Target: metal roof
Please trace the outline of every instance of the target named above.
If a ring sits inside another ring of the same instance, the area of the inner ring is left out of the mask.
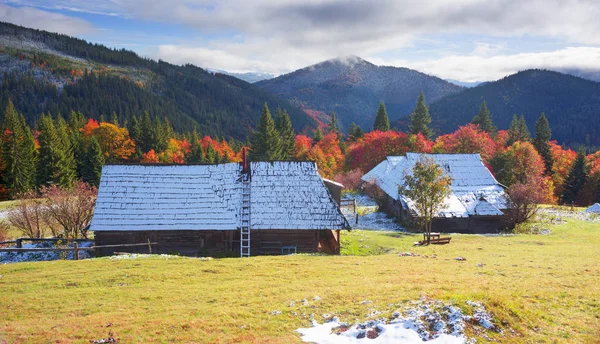
[[[159,166],[131,165],[104,165],[95,210],[90,229],[94,231],[175,230],[235,230],[240,227],[241,199],[242,188],[240,163],[212,165],[181,165]],[[316,166],[313,162],[252,162],[251,167],[251,229],[343,229],[348,225],[318,174]]]
[[[364,182],[375,181],[380,188],[388,195],[394,199],[399,200],[413,211],[417,212],[414,202],[398,193],[398,186],[404,182],[404,176],[412,171],[415,163],[423,156],[428,157],[441,166],[452,179],[450,196],[446,198],[443,209],[438,213],[437,217],[467,217],[471,215],[487,216],[496,215],[502,215],[501,209],[506,209],[504,187],[499,184],[491,173],[483,163],[479,154],[433,154],[407,153],[405,157],[389,157],[361,178]]]

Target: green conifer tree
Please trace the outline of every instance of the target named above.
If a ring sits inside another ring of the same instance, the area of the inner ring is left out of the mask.
[[[192,164],[199,164],[205,162],[204,153],[202,146],[200,142],[200,137],[195,127],[190,139],[191,144],[190,151],[186,157],[186,162]]]
[[[63,187],[71,187],[76,177],[76,168],[77,164],[75,158],[75,150],[72,144],[72,142],[69,136],[69,128],[67,123],[62,116],[59,116],[56,123],[57,134],[61,143],[57,151],[57,158],[56,183]]]
[[[266,102],[263,107],[262,114],[257,129],[253,134],[251,140],[250,159],[256,161],[269,161],[278,160],[282,158],[281,140],[267,105]]]
[[[488,109],[485,101],[483,101],[480,108],[479,113],[473,119],[471,123],[479,125],[480,129],[487,132],[491,134],[496,134],[496,128],[493,123],[490,113]]]
[[[100,181],[101,174],[104,161],[104,157],[102,153],[101,147],[95,137],[92,137],[88,145],[83,157],[82,180],[94,186],[98,186]]]
[[[13,196],[19,193],[29,191],[35,188],[36,184],[36,153],[34,137],[30,129],[27,125],[24,116],[19,116],[18,130],[16,130],[17,136],[19,138],[17,142],[17,150],[14,161],[15,161],[13,178],[12,183]]]
[[[323,133],[320,127],[317,127],[313,132],[313,140],[315,144],[319,142],[323,139]]]
[[[421,92],[418,98],[415,110],[410,116],[410,132],[415,135],[419,133],[423,134],[424,137],[429,139],[433,135],[432,130],[428,127],[431,122],[431,117],[429,113],[428,108],[426,104],[425,97],[423,92]]]
[[[282,111],[278,109],[276,118],[275,123],[276,128],[279,133],[281,141],[282,149],[282,159],[287,160],[291,160],[294,158],[295,146],[295,133],[292,126],[291,120],[287,111]]]
[[[373,128],[373,130],[378,130],[384,132],[390,130],[390,124],[385,105],[383,101],[381,101],[378,108]]]
[[[543,112],[542,113],[536,122],[535,129],[535,137],[533,142],[538,152],[544,160],[545,166],[545,172],[548,176],[552,173],[553,159],[551,152],[550,146],[549,142],[551,137],[551,131],[548,120]]]
[[[348,134],[348,139],[352,142],[354,142],[358,140],[363,137],[364,137],[364,133],[363,129],[359,126],[352,122],[349,129]]]
[[[518,119],[516,114],[513,114],[513,118],[510,126],[508,130],[508,136],[507,145],[509,146],[518,141],[528,141],[530,138],[530,134],[526,123],[523,114]]]
[[[562,197],[562,202],[565,204],[571,204],[577,201],[577,197],[580,191],[581,191],[587,180],[587,171],[585,151],[581,147],[575,160],[565,181],[564,187],[564,191]]]
[[[116,126],[120,126],[117,114],[113,110],[111,117],[111,123],[115,125]]]
[[[2,136],[2,158],[5,168],[5,172],[3,176],[3,182],[7,188],[11,190],[11,196],[14,197],[20,193],[28,191],[34,188],[36,183],[35,171],[36,167],[36,157],[35,144],[32,132],[27,125],[23,116],[18,114],[11,100],[9,98],[4,115],[4,122]]]
[[[37,185],[48,185],[56,182],[55,178],[56,178],[58,168],[57,164],[59,159],[61,144],[54,122],[51,117],[42,113],[38,123],[38,129],[39,133],[38,137],[39,149],[39,157],[37,171]]]
[[[140,124],[141,129],[139,135],[139,141],[137,142],[142,152],[147,152],[154,148],[156,151],[156,147],[154,147],[154,139],[156,136],[154,127],[151,119],[149,113],[145,111]]]
[[[334,133],[338,135],[339,138],[340,134],[340,133],[338,125],[337,116],[335,112],[333,110],[330,117],[330,122],[327,127],[326,130],[327,134],[332,133]]]

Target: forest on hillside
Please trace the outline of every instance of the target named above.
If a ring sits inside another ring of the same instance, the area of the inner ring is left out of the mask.
[[[277,109],[273,117],[267,105],[263,105],[257,129],[248,142],[249,158],[254,161],[290,160],[295,161],[315,161],[322,177],[336,179],[350,189],[357,188],[363,175],[387,157],[408,152],[437,153],[479,153],[499,182],[508,187],[523,185],[534,188],[543,203],[587,204],[600,200],[600,151],[587,154],[563,148],[551,139],[552,128],[543,114],[536,122],[535,135],[531,135],[523,118],[514,118],[509,130],[496,131],[484,103],[474,123],[460,127],[452,133],[432,138],[428,124],[431,120],[424,98],[420,98],[411,120],[410,132],[391,131],[384,103],[379,108],[374,130],[365,133],[359,126],[353,125],[349,135],[341,134],[335,114],[323,129],[317,128],[311,137],[294,132],[288,112]],[[29,126],[9,100],[2,123],[0,178],[2,198],[14,198],[26,192],[50,185],[69,187],[79,178],[92,185],[98,185],[103,163],[151,163],[184,164],[237,162],[241,160],[243,143],[210,136],[194,131],[188,134],[177,134],[168,120],[150,116],[147,112],[141,117],[134,116],[125,126],[115,115],[109,120],[99,122],[79,112],[71,111],[68,117],[43,115],[34,128]]]
[[[142,116],[146,110],[153,116],[168,117],[175,130],[181,132],[191,132],[194,128],[209,135],[230,137],[240,140],[244,140],[256,125],[261,106],[266,102],[275,107],[286,109],[290,115],[294,128],[299,131],[316,127],[316,122],[296,107],[244,81],[222,74],[213,74],[192,65],[177,66],[165,62],[141,58],[131,51],[112,49],[69,36],[25,28],[0,22],[0,33],[43,44],[47,48],[75,58],[81,58],[84,62],[48,52],[0,46],[1,66],[5,67],[0,88],[0,107],[5,108],[9,97],[19,112],[23,114],[30,125],[34,125],[42,113],[60,114],[66,116],[71,110],[82,112],[98,121],[115,113],[122,122],[130,121],[133,116]]]

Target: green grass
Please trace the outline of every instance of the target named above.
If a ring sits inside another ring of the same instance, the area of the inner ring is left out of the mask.
[[[310,313],[319,321],[323,314],[333,314],[348,322],[363,320],[374,308],[388,315],[403,301],[418,299],[423,296],[463,305],[466,300],[479,300],[506,326],[512,327],[517,334],[501,338],[494,334],[489,335],[504,342],[530,343],[555,342],[575,343],[598,342],[600,328],[600,225],[570,219],[567,224],[549,226],[552,235],[478,236],[454,235],[450,245],[423,247],[411,246],[421,235],[361,231],[343,232],[342,256],[314,256],[310,255],[217,259],[207,261],[183,258],[166,260],[158,257],[133,260],[98,259],[83,261],[62,261],[0,265],[0,339],[12,343],[88,342],[92,339],[106,338],[111,333],[122,342],[285,343],[300,342],[294,329],[310,326]],[[396,252],[416,252],[419,257],[399,257]],[[321,296],[321,301],[312,301],[313,296]],[[309,299],[309,305],[303,305],[301,299]],[[465,257],[466,261],[456,261],[457,256]],[[278,315],[271,315],[274,310],[283,311]]]

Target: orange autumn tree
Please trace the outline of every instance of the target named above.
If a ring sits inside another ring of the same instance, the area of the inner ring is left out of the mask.
[[[191,147],[190,143],[186,140],[178,140],[174,138],[170,138],[167,144],[167,148],[157,156],[159,162],[164,163],[170,163],[181,164],[185,163],[185,155],[191,152]]]
[[[93,131],[98,128],[99,128],[99,123],[95,120],[91,118],[87,120],[87,122],[82,129],[80,129],[84,136],[88,137],[92,135]]]
[[[101,122],[98,127],[92,130],[91,135],[95,137],[100,145],[106,161],[108,163],[118,162],[124,160],[128,160],[131,155],[135,152],[135,143],[129,136],[129,131],[125,128],[121,128],[111,123]],[[84,126],[84,134],[86,128]]]
[[[570,149],[565,149],[561,146],[555,141],[550,141],[550,150],[553,161],[552,172],[551,178],[555,186],[555,193],[557,196],[563,194],[564,190],[564,183],[570,170],[574,160],[575,160],[577,153]]]
[[[154,149],[151,149],[151,150],[143,154],[141,159],[140,162],[145,163],[158,163],[159,161],[158,157]]]
[[[318,167],[320,175],[326,178],[332,178],[343,169],[344,163],[344,155],[340,148],[339,136],[333,132],[326,135],[317,143],[313,145],[314,140],[304,135],[297,135],[295,139],[295,160],[302,160],[315,161]]]
[[[523,142],[517,141],[505,150],[509,157],[509,164],[516,183],[525,184],[535,184],[542,194],[539,198],[545,203],[556,203],[556,199],[554,189],[554,184],[552,180],[549,176],[544,176],[545,167],[543,159],[532,144],[528,142]]]

